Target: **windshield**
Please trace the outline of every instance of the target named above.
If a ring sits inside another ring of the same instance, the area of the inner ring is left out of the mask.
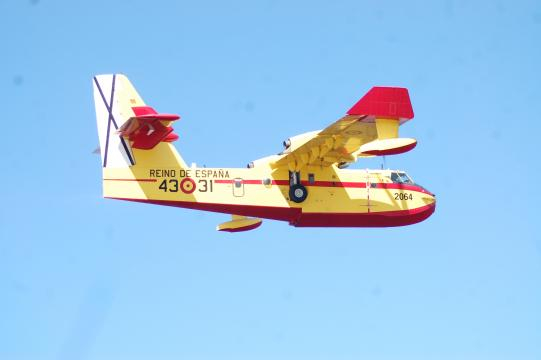
[[[392,172],[391,175],[391,180],[393,183],[404,184],[414,184],[413,180],[404,172]]]

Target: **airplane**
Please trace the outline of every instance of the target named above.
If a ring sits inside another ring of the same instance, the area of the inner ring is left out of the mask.
[[[426,220],[435,210],[436,196],[412,180],[406,172],[398,170],[380,170],[348,169],[348,165],[366,157],[400,154],[413,149],[417,143],[416,139],[398,137],[399,127],[414,117],[408,89],[396,87],[373,87],[342,117],[324,129],[294,136],[283,142],[284,148],[280,153],[250,162],[246,168],[210,168],[187,165],[172,143],[179,138],[171,125],[181,117],[173,114],[158,113],[144,102],[126,76],[121,74],[96,75],[92,80],[102,165],[103,198],[108,198],[229,214],[232,219],[217,225],[217,231],[236,232],[251,230],[260,226],[263,219],[286,221],[294,227],[389,227],[409,225]]]

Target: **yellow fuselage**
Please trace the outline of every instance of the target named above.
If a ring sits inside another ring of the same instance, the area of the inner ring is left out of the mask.
[[[300,182],[308,191],[308,197],[300,204],[289,199],[290,175],[287,169],[273,169],[267,162],[252,168],[205,168],[167,165],[137,166],[130,168],[104,168],[104,197],[248,216],[287,221],[293,226],[357,226],[368,227],[408,225],[424,220],[435,211],[435,198],[433,194],[418,185],[393,182],[390,170],[360,170],[340,169],[336,166],[324,167],[308,167],[300,173]]]

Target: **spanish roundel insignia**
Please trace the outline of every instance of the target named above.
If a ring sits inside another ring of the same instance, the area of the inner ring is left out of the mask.
[[[184,178],[180,183],[180,185],[181,191],[187,194],[191,194],[192,193],[195,191],[196,187],[195,181],[193,179],[186,177],[188,178]]]

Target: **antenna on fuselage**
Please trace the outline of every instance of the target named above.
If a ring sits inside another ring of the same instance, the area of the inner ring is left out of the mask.
[[[386,168],[386,158],[384,154],[382,157],[381,169],[384,170],[382,169]]]

